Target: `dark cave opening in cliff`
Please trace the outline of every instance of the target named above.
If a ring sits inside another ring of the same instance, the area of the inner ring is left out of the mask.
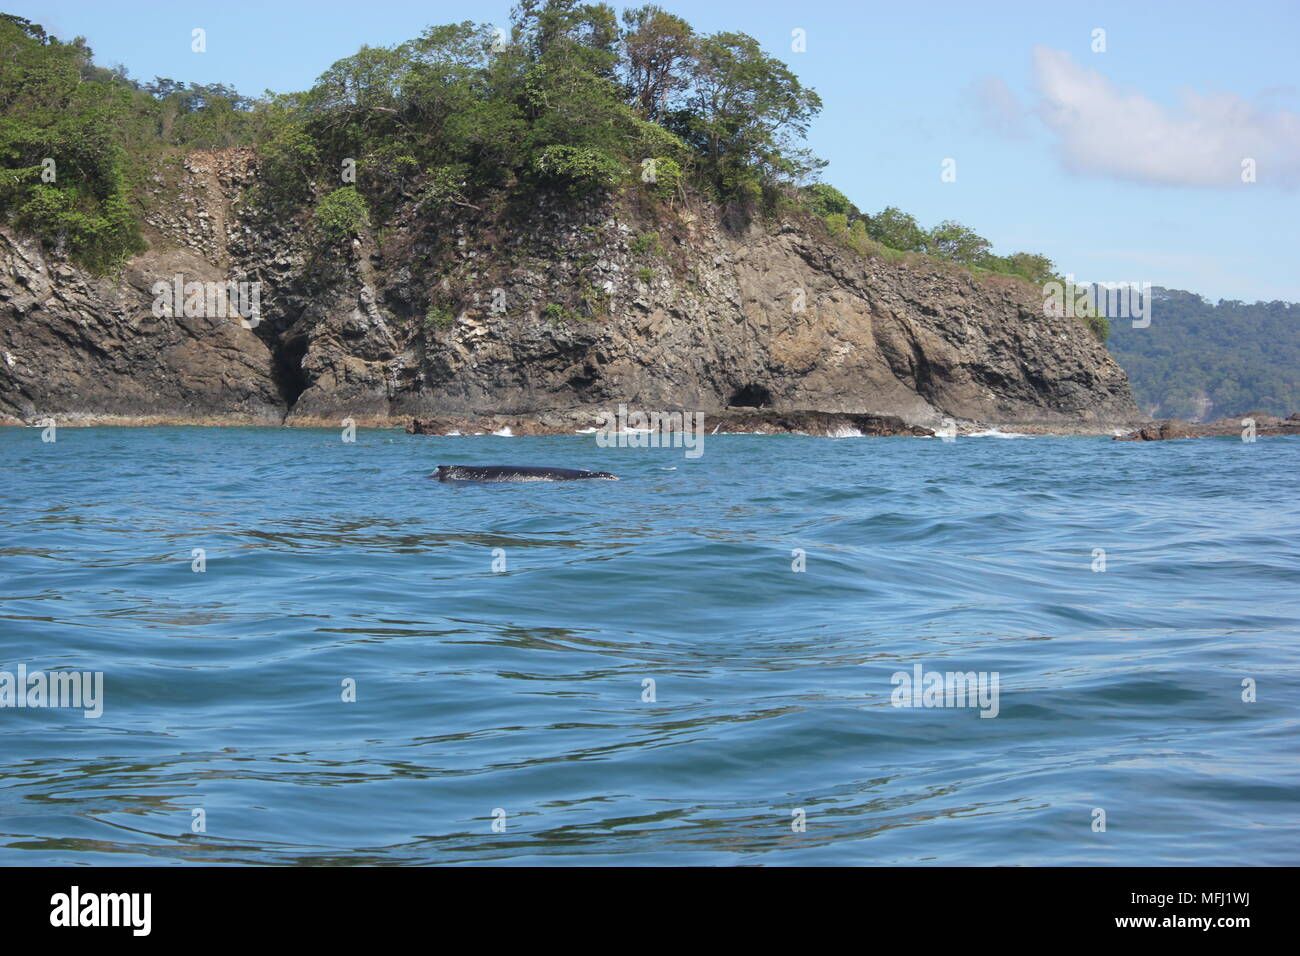
[[[727,404],[731,406],[741,407],[762,408],[772,405],[772,397],[770,391],[764,386],[753,384],[746,384],[732,392]]]
[[[288,410],[291,410],[308,385],[308,375],[301,365],[309,342],[306,336],[299,336],[286,341],[282,341],[274,348],[272,371],[275,385]]]

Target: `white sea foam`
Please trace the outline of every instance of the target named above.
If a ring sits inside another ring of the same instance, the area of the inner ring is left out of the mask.
[[[1033,438],[1038,436],[1023,433],[1007,432],[1002,431],[996,428],[992,428],[984,431],[971,433],[962,437],[987,437],[1013,439],[1016,438]]]

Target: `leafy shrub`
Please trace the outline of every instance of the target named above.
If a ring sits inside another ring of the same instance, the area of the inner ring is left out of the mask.
[[[439,166],[429,169],[427,178],[417,197],[417,208],[424,212],[447,204],[466,205],[467,201],[464,195],[464,191],[469,174],[468,167],[463,164]]]
[[[866,224],[861,218],[853,222],[848,232],[846,239],[850,247],[861,254],[868,254],[872,243],[866,229]]]
[[[662,201],[669,201],[677,194],[682,182],[683,176],[681,165],[669,157],[658,157],[653,160],[654,181],[645,183],[653,196]]]
[[[857,208],[844,194],[834,187],[825,183],[816,183],[807,187],[803,192],[804,199],[811,211],[820,217],[825,218],[833,214],[842,214],[847,217],[855,217],[859,215]]]
[[[79,202],[75,191],[42,184],[32,187],[25,202],[17,210],[14,223],[20,228],[39,236],[46,244],[63,249],[93,272],[103,274],[111,271],[132,255],[142,252],[146,248],[134,214],[124,195],[119,191],[98,202]]]
[[[292,123],[279,130],[273,138],[262,147],[263,174],[262,181],[272,195],[284,197],[298,195],[304,191],[320,161],[320,151],[315,141],[302,124]]]
[[[630,248],[635,255],[642,256],[648,255],[658,257],[662,256],[663,251],[658,232],[646,232],[635,237],[630,244]]]
[[[1085,324],[1096,338],[1103,343],[1109,338],[1110,332],[1110,325],[1108,320],[1105,316],[1098,313],[1089,315],[1082,317]]]
[[[983,265],[991,251],[991,243],[986,239],[978,235],[972,230],[953,220],[945,220],[933,228],[923,241],[922,249],[929,254],[966,265]]]
[[[588,282],[584,282],[580,295],[580,301],[587,311],[585,315],[580,312],[576,314],[576,318],[592,318],[600,314],[608,314],[609,308],[609,295],[601,288],[597,288]]]
[[[315,212],[316,222],[327,239],[335,242],[355,235],[369,225],[370,220],[368,207],[365,198],[356,190],[355,186],[345,186],[325,196],[317,205]]]
[[[440,330],[449,328],[454,324],[455,320],[451,310],[435,304],[429,307],[425,316],[425,325]]]
[[[572,194],[592,193],[608,190],[619,184],[625,176],[625,168],[610,152],[599,148],[552,145],[542,150],[534,160],[534,170],[541,178],[564,185]]]

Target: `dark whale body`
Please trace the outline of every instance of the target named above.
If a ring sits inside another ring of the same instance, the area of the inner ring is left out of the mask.
[[[616,476],[610,473],[560,468],[520,466],[493,466],[439,465],[435,474],[430,476],[442,481],[503,482],[564,481],[591,479],[618,480]]]

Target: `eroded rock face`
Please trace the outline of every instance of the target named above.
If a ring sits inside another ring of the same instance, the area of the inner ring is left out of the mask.
[[[1240,437],[1250,433],[1251,427],[1247,422],[1253,423],[1253,436],[1300,435],[1300,413],[1294,413],[1286,419],[1258,412],[1239,417],[1221,419],[1206,423],[1194,423],[1173,419],[1156,422],[1127,434],[1116,436],[1117,441],[1155,441],[1188,438],[1219,437],[1225,436]]]
[[[157,181],[146,234],[152,246],[118,277],[99,280],[7,232],[0,239],[0,370],[0,414],[15,419],[158,419],[305,424],[405,424],[412,419],[513,421],[512,431],[572,425],[576,412],[623,403],[640,409],[698,411],[717,417],[738,405],[773,413],[897,417],[905,427],[935,428],[949,418],[1023,427],[1108,431],[1146,421],[1133,403],[1124,373],[1076,319],[1044,316],[1039,291],[1014,280],[973,276],[923,259],[897,263],[860,257],[820,234],[818,225],[756,224],[740,235],[724,230],[709,211],[638,211],[629,203],[576,205],[553,197],[495,217],[461,208],[419,212],[413,203],[398,209],[378,240],[369,233],[332,247],[313,237],[305,212],[292,219],[259,211],[248,198],[258,171],[250,150],[192,155],[176,182]],[[196,279],[261,281],[261,322],[251,330],[235,319],[155,318],[150,286],[179,272]]]
[[[180,270],[199,281],[224,279],[223,273],[185,247],[158,250],[134,260],[119,279],[97,279],[43,253],[37,243],[0,232],[0,415],[31,422],[50,415],[60,421],[146,419],[272,423],[282,421],[285,405],[274,384],[268,347],[236,318],[154,317],[151,286]]]

